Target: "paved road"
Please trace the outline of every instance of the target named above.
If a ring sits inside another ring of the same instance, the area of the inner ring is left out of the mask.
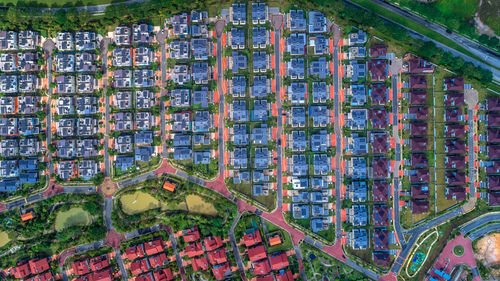
[[[52,62],[53,64],[52,54],[55,47],[54,43],[51,39],[47,39],[43,44],[43,48],[44,52],[47,57],[47,67],[46,74],[49,86],[52,80]],[[47,145],[51,144],[52,140],[52,130],[51,132],[52,124],[51,103],[51,99],[53,90],[50,86],[48,88],[48,100],[46,106],[46,115],[47,120],[46,125],[46,131]],[[48,150],[48,165],[50,173],[49,178],[50,180],[50,175],[54,174],[54,167],[52,161],[52,153]]]
[[[392,272],[398,274],[403,264],[411,250],[413,246],[416,242],[421,233],[433,227],[437,226],[458,216],[463,213],[463,209],[460,207],[454,209],[449,212],[442,215],[424,223],[421,225],[411,230],[403,230],[403,234],[410,234],[411,236],[405,245],[402,246],[402,250],[396,259],[396,261],[393,265],[391,269]]]
[[[475,197],[475,167],[474,163],[475,163],[474,141],[474,137],[475,133],[473,116],[474,114],[473,110],[469,109],[468,112],[468,138],[469,156],[468,154],[469,159],[468,163],[469,163],[468,167],[469,179],[470,183],[469,185],[470,193],[470,197],[473,198]]]
[[[182,257],[181,257],[177,248],[177,240],[172,232],[170,228],[169,229],[169,236],[174,254],[175,254],[177,264],[183,277],[183,279],[185,279],[184,274],[185,274],[182,262]]]
[[[236,262],[241,276],[242,280],[246,281],[247,279],[245,273],[243,262],[238,248],[236,239],[234,234],[234,230],[238,222],[241,217],[241,213],[238,213],[238,216],[234,219],[230,229],[229,232],[229,236]]]
[[[454,56],[460,56],[465,60],[489,70],[493,73],[493,81],[500,83],[500,70],[499,70],[484,63],[445,45],[437,41],[431,39],[405,26],[392,21],[382,15],[379,16],[402,27],[409,31],[410,36],[427,41],[432,41],[439,47],[446,51],[452,52]],[[458,39],[458,38],[453,37],[444,30],[444,35],[478,56],[483,60],[497,66],[500,65],[500,59],[492,54],[481,52],[482,47],[477,47],[481,49],[475,49],[472,44]],[[383,2],[380,0],[369,0],[406,17],[413,19],[412,17],[419,17],[414,15]],[[365,8],[355,3],[348,0],[343,0],[347,3],[363,9]],[[432,29],[435,27],[429,27],[425,20],[421,19],[416,22],[423,20],[420,24]],[[437,26],[435,31],[441,34],[441,32],[437,30],[440,27],[436,25]],[[460,37],[459,35],[455,35]]]
[[[129,186],[142,182],[155,177],[155,173],[156,172],[152,171],[150,172],[136,176],[132,178],[123,180],[123,181],[118,182],[119,188],[123,188]]]
[[[499,231],[500,229],[500,223],[494,223],[496,224],[491,224],[486,226],[486,227],[479,229],[469,234],[468,233],[468,237],[472,240],[475,240],[481,237],[483,237],[487,234],[494,231]]]
[[[223,87],[223,82],[222,57],[222,42],[221,38],[224,30],[225,24],[225,20],[218,20],[215,25],[217,40],[216,58],[217,64],[217,87],[219,98],[219,109],[218,132],[218,142],[219,160],[218,158],[219,175],[224,176],[224,162],[225,142],[224,138],[225,120],[224,116],[225,112],[225,95]]]
[[[397,168],[395,164],[393,175],[394,175],[393,185],[394,187],[393,199],[394,221],[395,230],[398,237],[400,241],[400,243],[404,244],[405,240],[400,222],[399,195],[400,182],[399,177],[399,164],[401,160],[401,148],[400,144],[398,124],[399,124],[398,113],[398,74],[394,73],[392,76],[392,95],[393,106],[392,110],[393,126],[393,134],[395,145],[395,160],[397,163]]]
[[[405,10],[395,5],[390,4],[381,0],[369,0],[376,4],[392,11],[400,15],[412,20],[420,25],[424,26],[446,37],[466,49],[470,52],[481,58],[485,62],[487,62],[497,67],[500,67],[500,55],[496,52],[480,44],[457,33],[448,33],[446,28],[438,24],[430,22],[423,18],[411,12]]]
[[[341,167],[342,147],[342,130],[340,126],[340,118],[341,112],[340,103],[339,88],[341,84],[339,74],[339,64],[338,41],[340,40],[341,36],[340,32],[337,31],[340,29],[336,26],[334,26],[335,33],[334,34],[333,60],[334,76],[333,80],[334,86],[334,126],[336,141],[335,170],[335,175],[336,209],[335,213],[336,221],[336,235],[337,239],[341,238],[342,234],[341,207],[341,192],[342,176],[340,168]]]
[[[161,32],[157,33],[156,38],[159,43],[161,47],[161,66],[160,64],[161,70],[161,87],[160,96],[163,97],[167,95],[167,91],[165,89],[167,81],[166,77],[167,71],[166,47],[166,39],[168,34],[162,30]],[[166,131],[165,114],[165,102],[160,98],[160,103],[161,127],[160,125],[162,144],[163,148],[162,151],[163,157],[167,157]]]
[[[109,108],[110,104],[110,97],[105,92],[105,127],[104,150],[104,154],[105,172],[104,170],[105,177],[110,177],[110,171],[109,150],[108,152],[109,145],[109,141],[110,121],[109,123],[110,112]],[[108,44],[112,41],[108,38],[103,38],[100,43],[100,47],[102,55],[102,63],[103,83],[103,87],[105,90],[108,84],[107,73],[107,64]]]
[[[127,273],[126,269],[125,269],[123,260],[121,256],[120,251],[119,249],[116,249],[115,252],[117,263],[120,269],[123,281],[127,281],[128,280]]]
[[[283,150],[281,137],[283,128],[283,111],[281,99],[281,86],[280,65],[281,57],[280,46],[281,34],[283,23],[283,15],[279,14],[275,14],[271,16],[274,29],[274,38],[275,46],[274,44],[275,66],[275,89],[277,112],[277,128],[276,139],[278,140],[277,145],[277,201],[276,208],[281,208],[283,201],[283,179],[282,162]]]
[[[106,227],[109,230],[113,229],[111,217],[111,215],[113,207],[113,199],[111,198],[105,198],[104,211],[104,219]]]
[[[500,221],[500,215],[499,211],[494,213],[490,213],[479,217],[465,224],[461,227],[461,232],[465,234],[466,234],[481,226],[490,222],[496,221]]]

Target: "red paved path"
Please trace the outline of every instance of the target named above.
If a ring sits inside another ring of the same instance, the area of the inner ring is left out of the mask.
[[[466,264],[470,267],[473,268],[477,266],[476,262],[472,248],[472,242],[469,238],[465,238],[463,234],[454,238],[453,240],[449,241],[436,261],[434,265],[435,268],[440,269],[445,266],[446,266],[445,272],[449,273],[454,266],[458,264]],[[458,245],[464,246],[464,254],[458,258],[453,252],[453,248]],[[475,281],[480,281],[481,277],[477,277],[472,280]]]

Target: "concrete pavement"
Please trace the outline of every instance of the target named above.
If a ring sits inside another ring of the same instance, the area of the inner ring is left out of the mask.
[[[110,114],[110,98],[106,92],[105,95],[105,127],[104,150],[104,157],[105,169],[104,173],[105,177],[110,177],[110,171],[109,150],[108,152],[109,146],[109,138],[110,124],[109,120]],[[111,40],[110,38],[103,38],[100,43],[100,47],[102,55],[102,63],[103,83],[103,87],[105,90],[108,84],[107,75],[107,64],[108,44],[110,44]]]
[[[47,59],[47,68],[46,72],[48,84],[50,85],[52,78],[52,66],[53,62],[52,57],[52,53],[55,47],[54,43],[51,39],[47,39],[43,45],[44,54],[46,55]],[[48,90],[48,98],[46,106],[46,114],[47,112],[46,121],[46,131],[47,145],[50,145],[52,142],[52,122],[51,105],[51,101],[53,90],[49,85]],[[50,174],[49,177],[54,173],[54,169],[52,161],[52,153],[48,153],[48,161],[47,166],[48,164]]]
[[[334,36],[333,59],[334,76],[333,80],[334,86],[334,128],[336,140],[335,169],[335,183],[336,201],[335,205],[336,209],[335,214],[336,221],[335,224],[336,238],[339,239],[342,237],[341,204],[341,192],[342,176],[340,168],[341,167],[342,151],[342,129],[340,123],[341,108],[339,88],[341,84],[339,74],[339,58],[338,43],[341,38],[341,34],[338,27],[334,25]]]
[[[225,115],[225,95],[223,85],[224,80],[222,66],[222,42],[221,38],[224,30],[225,24],[225,20],[221,20],[216,21],[215,25],[217,40],[216,58],[217,64],[217,87],[219,98],[219,109],[218,132],[218,138],[219,160],[218,158],[219,175],[224,175],[224,162],[225,142],[224,138],[225,122],[224,113]]]
[[[161,72],[161,84],[160,97],[161,95],[160,102],[160,121],[161,125],[160,128],[162,144],[162,151],[163,157],[167,157],[166,131],[165,108],[165,102],[161,99],[168,94],[165,89],[167,81],[166,77],[167,71],[166,47],[167,33],[162,30],[161,32],[157,33],[156,38],[159,43],[161,47],[161,62],[160,66]]]

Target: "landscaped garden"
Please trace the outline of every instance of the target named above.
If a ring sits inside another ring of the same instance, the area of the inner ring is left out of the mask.
[[[0,248],[2,253],[15,246],[21,247],[16,252],[0,257],[0,267],[5,268],[12,266],[18,260],[26,257],[43,255],[49,256],[71,247],[82,244],[103,239],[107,233],[103,221],[103,197],[99,194],[60,194],[26,206],[22,212],[28,215],[22,218],[17,209],[0,213]]]
[[[113,224],[119,232],[125,232],[140,228],[162,223],[172,227],[174,231],[182,230],[192,225],[199,225],[200,231],[222,236],[227,237],[231,221],[237,213],[236,205],[220,195],[212,191],[192,183],[184,181],[180,179],[170,177],[168,181],[174,181],[177,185],[173,193],[162,188],[165,177],[160,177],[148,180],[140,184],[123,189],[117,194],[112,215]]]
[[[464,254],[464,247],[462,245],[458,245],[453,248],[453,252],[455,255],[460,257],[461,256]]]

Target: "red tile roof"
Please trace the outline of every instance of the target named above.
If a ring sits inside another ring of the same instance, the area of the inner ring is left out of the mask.
[[[430,179],[430,174],[428,169],[420,169],[416,170],[415,174],[410,175],[410,182],[413,183],[429,183]]]
[[[373,59],[368,62],[368,69],[370,72],[371,76],[371,80],[376,81],[382,81],[386,79],[387,75],[387,64],[386,60],[379,60]]]
[[[412,153],[410,157],[411,163],[412,168],[428,168],[428,161],[427,154],[423,153]]]
[[[500,114],[498,113],[488,113],[487,116],[487,125],[490,126],[496,126],[496,127],[500,126]]]
[[[386,226],[389,224],[390,216],[390,210],[388,206],[384,205],[375,205],[373,208],[373,224],[376,226]]]
[[[273,270],[277,270],[288,266],[289,264],[288,258],[286,254],[286,253],[283,252],[279,254],[275,254],[270,257],[270,260],[271,266]]]
[[[147,255],[154,255],[164,251],[164,249],[163,242],[161,238],[160,238],[144,243],[144,245],[145,251]]]
[[[109,266],[109,260],[107,256],[106,255],[102,255],[100,256],[94,257],[90,259],[90,266],[92,271],[96,271],[101,270]]]
[[[418,76],[414,75],[409,77],[409,87],[412,89],[426,89],[427,87],[427,81],[426,76]]]
[[[500,109],[500,98],[496,97],[492,98],[488,98],[487,101],[487,109],[491,111],[499,111]]]
[[[452,171],[447,171],[445,175],[445,177],[447,184],[452,185],[465,185],[466,183],[466,176],[465,172],[456,171],[458,172]]]
[[[487,174],[499,174],[500,172],[500,161],[492,161],[491,160],[492,164],[491,166],[487,166],[486,169]]]
[[[427,92],[425,91],[414,91],[410,92],[410,105],[423,105],[426,103],[427,97]]]
[[[152,268],[156,268],[161,267],[169,263],[166,255],[165,253],[161,253],[161,254],[149,257],[148,259],[149,263]]]
[[[428,142],[427,138],[411,138],[410,141],[410,146],[412,151],[415,152],[425,151],[427,150]]]
[[[23,263],[25,264],[20,264],[16,266],[13,270],[13,274],[16,279],[21,279],[29,275],[30,275],[30,269],[28,263]]]
[[[223,277],[230,274],[231,270],[231,269],[228,263],[226,263],[222,265],[215,265],[212,270],[214,277],[218,280],[225,278]]]
[[[222,240],[220,236],[212,236],[204,239],[204,244],[206,252],[207,251],[212,251],[222,246],[223,245]]]
[[[192,264],[191,262],[194,271],[196,272],[201,270],[203,271],[208,269],[209,268],[209,264],[207,258],[205,257],[199,257],[201,258],[196,258],[192,260]]]
[[[413,122],[411,123],[410,124],[410,134],[413,136],[423,136],[427,135],[427,132],[428,124],[423,122]]]
[[[183,233],[183,237],[185,242],[192,242],[198,240],[200,237],[198,226],[194,226],[192,227],[184,230]]]
[[[168,281],[173,280],[173,274],[171,269],[170,268],[166,268],[158,271],[153,272],[153,274],[155,281]]]
[[[385,84],[378,83],[380,84],[371,84],[370,93],[372,104],[377,105],[385,105],[387,102],[388,94],[388,90]]]
[[[387,52],[387,46],[383,45],[372,45],[369,50],[369,54],[371,57],[375,57],[386,56]]]
[[[72,264],[72,267],[74,274],[79,275],[84,275],[90,272],[90,269],[89,264],[87,259],[84,260],[76,261],[75,260]]]
[[[444,102],[445,106],[463,106],[465,103],[464,95],[465,94],[453,92],[445,94],[444,98]]]
[[[200,255],[204,253],[204,252],[201,241],[197,243],[191,243],[186,246],[185,251],[188,257],[192,258],[192,257]]]
[[[387,128],[388,122],[388,114],[387,110],[385,108],[381,109],[370,109],[369,112],[369,117],[371,121],[372,127],[375,129],[383,129]]]
[[[500,176],[489,176],[488,179],[488,187],[490,191],[500,191]]]
[[[108,269],[101,271],[88,274],[92,276],[89,279],[89,281],[109,281],[113,280],[111,269],[108,268]]]
[[[27,280],[32,281],[49,281],[54,280],[54,278],[51,272],[46,272],[41,274],[40,274],[29,279]]]
[[[433,64],[421,58],[416,58],[418,59],[413,59],[409,61],[409,66],[408,71],[411,73],[426,73],[433,72]]]
[[[411,185],[411,197],[414,199],[428,199],[429,197],[429,189],[428,185]]]
[[[150,267],[149,268],[149,264],[147,258],[143,258],[145,259],[137,260],[136,260],[131,263],[130,264],[130,269],[133,275],[137,275],[148,271]]]
[[[492,206],[500,206],[500,192],[489,192],[489,205]]]
[[[465,136],[465,125],[456,124],[453,124],[449,125],[445,125],[445,136],[448,138],[464,138]]]
[[[462,77],[456,77],[454,78],[445,78],[444,81],[444,89],[450,91],[463,91],[464,89],[464,78]]]
[[[276,274],[276,280],[279,281],[292,281],[294,280],[292,272],[289,270],[287,270],[287,271]]]
[[[264,276],[260,276],[256,278],[256,281],[274,281],[273,275],[271,274],[272,275]]]
[[[373,201],[382,202],[384,202],[388,200],[389,194],[388,196],[389,183],[385,181],[375,181],[373,184],[372,189]]]
[[[255,230],[254,232],[244,235],[243,239],[246,246],[247,247],[249,247],[257,244],[262,242],[261,236],[259,230]]]
[[[389,162],[387,158],[383,157],[379,158],[373,158],[372,161],[372,168],[373,174],[372,172],[372,177],[376,179],[380,179],[387,178],[389,175]]]
[[[412,203],[412,213],[415,214],[422,214],[428,212],[429,208],[429,203],[428,201],[418,200],[413,200]]]
[[[389,266],[391,262],[390,260],[390,256],[388,252],[377,252],[373,254],[373,257],[375,264],[382,266],[388,267]]]
[[[38,274],[43,272],[49,269],[50,267],[47,261],[47,258],[43,258],[41,259],[33,259],[28,262],[30,268],[31,274]]]
[[[451,169],[458,169],[460,170],[465,169],[466,165],[466,157],[463,155],[450,155],[452,156],[448,156],[445,158],[446,168]]]
[[[145,256],[144,245],[142,244],[138,244],[140,245],[135,245],[128,248],[126,250],[127,259],[131,260],[135,260],[136,258],[140,258]]]
[[[446,194],[446,198],[449,200],[464,201],[466,198],[466,189],[463,187],[447,187]]]
[[[208,258],[211,264],[220,264],[226,262],[227,262],[227,260],[225,248],[222,248],[208,253]]]
[[[414,118],[413,116],[411,117],[412,119],[423,120],[427,120],[428,118],[428,109],[427,107],[423,107],[420,106],[416,107],[410,107],[409,109],[409,113],[410,115],[414,115]]]
[[[267,257],[267,253],[264,245],[260,245],[253,248],[249,248],[248,251],[249,260],[253,262],[256,261],[260,260]]]
[[[445,120],[448,122],[459,122],[461,117],[463,113],[461,108],[449,108],[445,110]]]
[[[268,260],[266,259],[263,260],[259,262],[253,263],[254,270],[254,274],[257,275],[264,275],[268,274],[271,270],[271,268]]]
[[[135,281],[153,281],[154,279],[153,280],[153,275],[151,273],[147,273],[147,274],[142,275],[135,278]]]
[[[374,250],[388,250],[389,248],[389,231],[385,229],[376,228],[375,230],[374,228],[373,240]]]

